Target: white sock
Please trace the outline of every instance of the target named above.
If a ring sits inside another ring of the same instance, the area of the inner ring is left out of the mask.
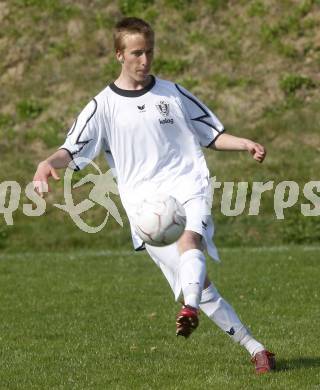
[[[179,271],[181,285],[184,298],[184,303],[198,309],[206,273],[206,266],[205,257],[201,250],[196,249],[192,249],[185,252],[180,256]]]
[[[251,356],[253,356],[257,353],[262,351],[265,350],[265,347],[251,336],[252,335],[248,334],[246,336],[242,338],[242,339],[239,343],[247,349]]]
[[[252,356],[265,349],[264,346],[254,339],[246,327],[242,323],[231,305],[222,297],[214,286],[211,283],[202,293],[200,305],[201,310],[221,329],[225,332],[229,334],[234,341],[245,347]]]
[[[220,328],[225,332],[232,336],[242,328],[243,328],[243,325],[239,318],[230,304],[222,297],[214,286],[211,283],[202,293],[200,307],[209,318]]]

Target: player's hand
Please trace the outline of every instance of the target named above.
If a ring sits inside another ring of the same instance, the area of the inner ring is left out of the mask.
[[[254,160],[259,161],[257,162],[262,163],[264,160],[266,156],[266,149],[261,145],[252,141],[248,141],[246,146],[249,153],[253,156]]]
[[[44,197],[44,193],[49,192],[50,192],[50,188],[48,184],[48,180],[51,176],[55,180],[59,180],[60,178],[57,173],[55,169],[47,162],[49,161],[44,161],[40,163],[39,164],[37,170],[34,176],[33,181],[34,190],[42,197]]]

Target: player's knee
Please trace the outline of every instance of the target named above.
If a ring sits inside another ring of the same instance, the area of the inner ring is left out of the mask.
[[[180,254],[181,254],[188,250],[193,249],[197,249],[201,250],[202,248],[202,236],[199,234],[195,232],[186,230],[180,238],[178,242],[178,246]]]

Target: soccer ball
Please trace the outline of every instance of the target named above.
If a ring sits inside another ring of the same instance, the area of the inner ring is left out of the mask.
[[[144,242],[150,245],[159,247],[169,245],[177,241],[184,231],[186,223],[186,217],[184,208],[174,197],[162,194],[158,194],[152,197],[144,199],[139,205],[137,209],[136,214],[133,221],[138,235]]]

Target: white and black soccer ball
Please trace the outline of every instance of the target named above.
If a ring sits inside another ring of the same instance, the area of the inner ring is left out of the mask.
[[[175,242],[180,238],[184,231],[186,223],[186,217],[184,207],[173,197],[168,195],[159,194],[145,199],[139,204],[134,219],[134,224],[139,237],[146,243],[150,245],[159,247],[169,245]]]

